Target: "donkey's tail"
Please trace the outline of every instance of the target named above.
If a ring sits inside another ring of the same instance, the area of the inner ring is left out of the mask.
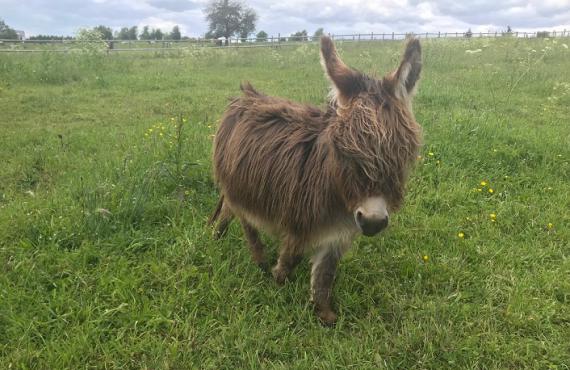
[[[216,225],[214,232],[214,238],[218,239],[222,237],[226,234],[228,228],[234,216],[228,206],[224,204],[224,196],[220,194],[220,198],[216,207],[214,211],[208,220],[208,224],[211,226]]]
[[[221,214],[224,203],[224,196],[220,194],[220,197],[216,206],[208,221],[208,225],[212,226],[217,221]]]

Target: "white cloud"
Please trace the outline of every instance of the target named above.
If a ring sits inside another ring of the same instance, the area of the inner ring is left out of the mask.
[[[271,0],[245,0],[259,15],[257,29],[275,35],[279,33],[286,35],[305,28],[310,34],[320,27],[331,33],[408,32],[461,32],[470,27],[474,32],[505,29],[508,24],[516,31],[548,29],[570,29],[570,0],[471,0],[467,2],[452,0],[404,0],[292,0],[276,2]],[[168,31],[175,25],[179,25],[184,35],[201,36],[208,30],[202,10],[209,0],[0,0],[1,15],[8,24],[15,28],[25,30],[27,34],[72,34],[80,27],[88,27],[102,24],[117,29],[121,27],[136,25],[140,27],[146,25]]]

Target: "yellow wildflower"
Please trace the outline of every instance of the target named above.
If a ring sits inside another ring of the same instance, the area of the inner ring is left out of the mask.
[[[488,192],[492,194],[493,192],[494,194],[494,191],[491,187],[490,189],[489,187]]]
[[[486,186],[487,184],[487,182],[485,181],[481,181],[480,184],[482,186]]]
[[[548,223],[547,226],[547,227],[549,230],[553,229],[554,225],[552,223]]]
[[[491,219],[494,219],[492,220],[496,219],[496,214],[494,213],[490,213],[489,215]]]
[[[462,232],[460,232],[456,235],[461,239],[463,239],[465,236],[466,235]]]
[[[429,152],[428,155],[430,156],[434,156],[434,153],[433,152]]]
[[[429,258],[429,256],[428,255],[424,255],[422,258],[424,262],[428,262]]]

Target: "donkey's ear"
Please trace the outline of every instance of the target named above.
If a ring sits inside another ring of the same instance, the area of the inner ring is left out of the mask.
[[[346,106],[351,98],[355,96],[359,93],[359,80],[360,74],[353,70],[343,63],[338,54],[331,38],[327,36],[323,36],[321,39],[321,63],[326,74],[332,83],[333,92],[339,106]]]
[[[398,97],[405,98],[414,96],[416,84],[419,79],[422,67],[421,56],[421,48],[419,40],[414,38],[410,38],[407,43],[403,59],[395,74],[397,85],[395,91]]]

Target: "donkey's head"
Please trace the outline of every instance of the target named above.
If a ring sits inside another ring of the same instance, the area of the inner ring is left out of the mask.
[[[401,205],[408,169],[415,159],[420,143],[420,129],[410,108],[421,69],[421,48],[418,39],[410,39],[407,43],[403,59],[397,69],[381,79],[375,79],[351,68],[342,62],[331,39],[325,36],[321,40],[321,61],[326,74],[332,84],[331,105],[335,113],[333,144],[339,153],[340,165],[340,190],[348,208],[353,213],[355,222],[364,235],[372,236],[384,229],[388,224],[389,210],[397,209]]]

